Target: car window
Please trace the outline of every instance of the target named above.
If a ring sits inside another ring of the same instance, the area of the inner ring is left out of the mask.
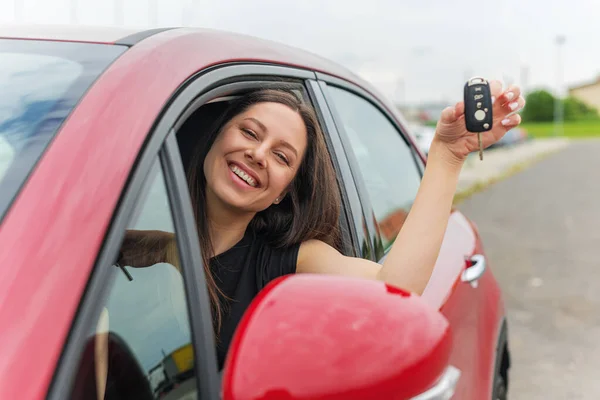
[[[93,330],[89,334],[72,393],[71,399],[196,399],[196,387],[192,335],[183,279],[177,267],[179,255],[175,254],[171,263],[160,262],[144,268],[123,267],[124,271],[115,266],[105,265],[97,267],[115,269],[106,300],[102,302],[102,311]],[[170,207],[164,178],[157,160],[152,170],[147,190],[139,200],[137,216],[133,217],[127,229],[136,231],[140,230],[161,231],[174,234],[174,223]],[[139,252],[147,252],[148,248],[140,245]]]
[[[375,105],[362,97],[341,88],[330,86],[328,89],[335,109],[342,123],[350,145],[358,164],[359,169],[366,186],[384,248],[389,248],[397,236],[412,205],[420,184],[421,176],[414,159],[412,151],[395,126]]]
[[[88,89],[109,64],[128,48],[124,46],[27,40],[0,39],[0,140],[0,219],[5,212],[40,156],[65,120]]]

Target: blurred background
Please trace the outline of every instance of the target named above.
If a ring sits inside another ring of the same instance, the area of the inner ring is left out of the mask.
[[[483,163],[474,156],[465,166],[456,198],[456,205],[478,224],[496,275],[502,285],[508,309],[513,363],[510,399],[600,399],[600,385],[594,376],[600,365],[599,317],[600,294],[595,283],[598,235],[597,222],[600,215],[598,179],[600,143],[596,138],[600,133],[600,48],[596,42],[600,36],[600,0],[586,0],[531,2],[512,0],[493,1],[375,0],[314,0],[294,1],[272,0],[0,0],[0,24],[57,24],[144,27],[191,26],[227,30],[274,40],[319,54],[340,63],[372,83],[402,111],[423,151],[427,153],[441,109],[462,99],[463,82],[476,75],[520,85],[527,99],[522,126],[509,132],[495,148],[486,150]]]
[[[600,57],[595,41],[600,31],[596,19],[600,12],[600,2],[593,0],[578,0],[567,3],[551,0],[544,3],[504,0],[500,2],[457,0],[450,2],[430,0],[412,1],[377,0],[368,2],[351,0],[301,1],[257,0],[253,1],[159,0],[0,0],[0,23],[72,24],[135,27],[196,26],[228,30],[274,40],[305,49],[339,62],[371,82],[385,95],[395,101],[409,119],[420,125],[434,125],[442,108],[461,99],[463,81],[475,75],[504,80],[505,84],[517,83],[530,95],[523,128],[532,136],[570,135],[586,135],[595,130],[598,117],[595,107],[600,106],[600,85],[598,81]],[[427,148],[429,131],[416,129],[415,133],[425,136],[422,147]],[[506,139],[510,142],[521,139],[523,132]],[[553,126],[555,120],[566,121],[566,126]]]

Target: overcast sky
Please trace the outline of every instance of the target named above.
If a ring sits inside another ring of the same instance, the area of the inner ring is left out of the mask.
[[[107,25],[122,24],[131,27],[191,25],[228,30],[279,41],[312,51],[341,63],[372,82],[381,91],[392,99],[414,103],[429,101],[456,101],[462,96],[462,86],[467,76],[479,75],[524,84],[528,89],[543,86],[554,90],[557,86],[557,47],[554,39],[561,33],[567,38],[563,48],[564,82],[568,85],[595,80],[600,71],[600,0],[543,1],[503,0],[493,1],[449,0],[305,0],[301,1],[265,0],[123,0],[122,14],[112,0],[0,0],[0,23],[14,22]],[[77,13],[71,13],[71,5],[77,3]],[[151,12],[154,3],[157,13]],[[522,76],[528,77],[521,83]]]

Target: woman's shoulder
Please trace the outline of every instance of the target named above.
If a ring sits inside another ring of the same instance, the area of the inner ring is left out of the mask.
[[[252,234],[254,246],[260,248],[264,249],[271,253],[282,253],[297,252],[300,247],[301,247],[302,243],[280,243],[278,239],[267,234],[262,232],[253,232]]]

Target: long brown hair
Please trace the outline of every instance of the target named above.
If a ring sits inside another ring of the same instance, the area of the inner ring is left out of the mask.
[[[290,186],[290,190],[281,202],[257,213],[250,223],[250,228],[265,238],[269,244],[275,247],[286,247],[312,239],[322,240],[341,251],[341,235],[339,230],[340,198],[335,174],[323,135],[313,109],[296,96],[293,92],[285,89],[263,89],[248,93],[234,100],[228,108],[213,125],[205,138],[201,138],[192,158],[188,172],[188,183],[194,209],[207,283],[215,324],[215,332],[219,331],[222,319],[222,311],[219,299],[219,294],[223,295],[216,284],[209,263],[213,250],[209,232],[205,190],[206,184],[203,165],[208,152],[225,125],[233,118],[259,103],[272,102],[285,105],[300,115],[306,128],[307,136],[307,148],[299,169]]]

